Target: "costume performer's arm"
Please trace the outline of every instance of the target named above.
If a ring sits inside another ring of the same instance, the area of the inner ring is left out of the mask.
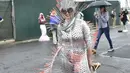
[[[85,21],[81,24],[83,25],[83,29],[84,39],[87,46],[87,55],[89,67],[91,67],[92,61],[92,43],[91,38],[90,29],[88,25],[87,25]]]

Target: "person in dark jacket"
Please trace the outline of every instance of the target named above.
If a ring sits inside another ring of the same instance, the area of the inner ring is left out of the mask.
[[[127,32],[128,31],[126,26],[128,19],[127,14],[128,16],[128,12],[126,8],[125,10],[121,12],[120,17],[121,20],[124,26],[124,28],[123,32]]]

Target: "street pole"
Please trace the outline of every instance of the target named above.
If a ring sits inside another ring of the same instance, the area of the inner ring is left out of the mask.
[[[14,4],[14,0],[11,0],[12,4],[11,2],[12,6],[12,18],[13,30],[13,38],[16,39],[16,33],[15,20],[15,9]]]

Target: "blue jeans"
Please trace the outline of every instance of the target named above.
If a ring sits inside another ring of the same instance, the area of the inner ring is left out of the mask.
[[[94,49],[97,49],[97,47],[99,43],[99,41],[103,33],[104,33],[109,43],[111,50],[113,47],[112,42],[110,36],[110,32],[109,27],[105,27],[107,28],[100,28],[98,31],[97,39],[95,44]]]

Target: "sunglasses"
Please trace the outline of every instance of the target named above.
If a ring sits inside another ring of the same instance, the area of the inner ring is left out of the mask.
[[[61,9],[61,11],[64,15],[65,14],[68,12],[68,13],[72,13],[73,12],[73,8],[70,8],[66,9]]]

